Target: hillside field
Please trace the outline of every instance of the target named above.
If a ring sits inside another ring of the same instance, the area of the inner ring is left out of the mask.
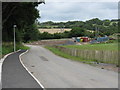
[[[71,29],[70,28],[66,29],[60,29],[62,28],[54,29],[41,29],[43,28],[39,29],[39,30],[41,33],[46,32],[51,33],[49,34],[59,33],[63,33],[65,31],[71,31]]]

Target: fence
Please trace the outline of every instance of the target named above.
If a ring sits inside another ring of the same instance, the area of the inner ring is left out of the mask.
[[[99,50],[101,51],[95,50],[82,50],[76,49],[68,48],[57,46],[52,46],[56,48],[57,48],[61,51],[66,53],[72,56],[80,57],[81,58],[87,60],[93,60],[98,62],[107,63],[116,64],[117,66],[118,62],[118,51],[111,51]]]

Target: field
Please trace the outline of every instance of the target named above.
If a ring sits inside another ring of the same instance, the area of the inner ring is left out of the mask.
[[[71,29],[67,28],[69,29],[59,29],[61,28],[55,29],[41,29],[43,28],[39,29],[39,30],[41,33],[46,32],[51,33],[49,34],[59,33],[63,33],[65,31],[71,31]]]
[[[118,44],[116,43],[110,43],[108,44],[94,44],[80,45],[69,45],[63,46],[61,47],[70,48],[75,48],[73,49],[77,48],[75,49],[86,50],[112,50],[117,51],[118,49]]]

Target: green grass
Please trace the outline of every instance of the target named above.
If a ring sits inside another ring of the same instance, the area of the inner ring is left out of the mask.
[[[13,45],[14,44],[10,42],[8,43],[4,42],[2,45],[2,56],[3,56],[9,53],[14,51]],[[26,46],[25,46],[20,43],[17,43],[16,46],[16,50],[23,49],[21,50],[26,50],[30,48]]]
[[[86,60],[80,57],[78,57],[72,56],[63,52],[58,49],[51,46],[46,46],[44,47],[51,51],[55,54],[62,57],[72,60],[79,61],[90,64],[90,62],[96,61],[94,60]]]
[[[116,51],[118,50],[118,44],[116,43],[111,43],[105,44],[101,43],[103,44],[94,44],[80,45],[68,45],[58,46],[60,47],[71,48],[75,48],[81,50],[100,50],[98,51],[102,50],[105,51],[103,50],[111,51],[109,50]],[[62,57],[73,60],[84,62],[89,64],[93,64],[90,62],[97,62],[99,61],[92,59],[94,60],[89,60],[81,57],[79,56],[80,57],[74,56],[72,56],[59,50],[60,49],[50,46],[45,46],[45,48],[49,49],[51,51],[55,54]]]
[[[17,50],[21,49],[22,50],[27,50],[31,48],[26,46],[25,46],[21,44],[18,44],[16,47]]]
[[[110,43],[106,44],[94,44],[80,45],[66,45],[61,47],[70,48],[74,48],[82,50],[116,50],[114,51],[118,50],[118,44],[116,43]]]

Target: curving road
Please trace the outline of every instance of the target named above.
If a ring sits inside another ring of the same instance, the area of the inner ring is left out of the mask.
[[[54,55],[53,53],[46,49],[40,46],[35,46],[29,45],[30,49],[31,48],[29,52],[26,54],[22,56],[22,60],[25,65],[33,74],[43,85],[46,88],[118,88],[118,73],[112,71],[108,71],[103,69],[101,69],[85,64],[84,64],[70,60]]]
[[[19,55],[23,53],[24,52],[26,51],[24,50],[22,50],[16,53],[14,53],[8,56],[3,63],[2,68],[2,88],[39,88],[39,90],[43,90],[42,89],[40,86],[34,79],[25,69],[22,65],[19,59]]]

